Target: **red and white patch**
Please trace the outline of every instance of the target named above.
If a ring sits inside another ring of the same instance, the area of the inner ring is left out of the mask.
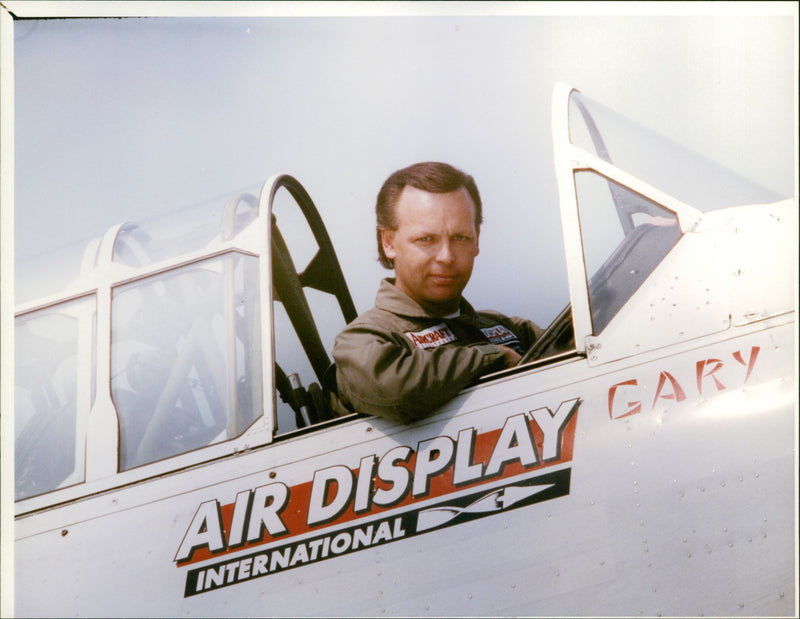
[[[500,324],[486,328],[480,329],[492,344],[503,344],[511,341],[515,341],[518,339],[515,334],[506,327]]]
[[[417,348],[423,349],[437,347],[447,343],[455,341],[457,338],[445,323],[442,323],[417,332],[410,332],[405,334]]]

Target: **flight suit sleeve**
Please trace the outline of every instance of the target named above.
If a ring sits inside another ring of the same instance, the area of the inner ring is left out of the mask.
[[[352,325],[337,336],[333,353],[339,396],[359,412],[388,418],[408,424],[428,415],[483,374],[503,369],[505,363],[503,352],[496,346],[487,342],[460,346],[445,345],[426,349],[412,348],[396,340],[401,336],[366,325]]]
[[[508,327],[519,339],[524,353],[539,339],[544,330],[535,323],[527,319],[515,316],[506,316],[497,312],[489,310],[484,310],[480,313],[485,317],[491,317]]]
[[[512,329],[519,337],[523,339],[523,346],[527,351],[539,338],[544,330],[535,323],[529,320],[514,316],[508,318],[509,322],[513,325]]]

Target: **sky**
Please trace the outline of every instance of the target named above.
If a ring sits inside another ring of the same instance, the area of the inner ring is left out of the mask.
[[[465,294],[474,306],[527,317],[546,326],[569,301],[552,155],[551,96],[555,83],[564,81],[606,105],[785,196],[796,194],[797,5],[793,3],[716,4],[684,15],[685,5],[666,3],[656,13],[628,2],[613,11],[583,7],[596,15],[578,15],[570,3],[516,5],[522,15],[502,15],[495,4],[447,4],[448,15],[429,15],[423,2],[414,16],[281,16],[169,17],[16,21],[14,30],[15,148],[14,238],[16,263],[99,236],[113,224],[146,219],[211,198],[229,196],[279,173],[291,173],[308,189],[326,223],[359,312],[371,307],[380,278],[391,274],[378,265],[374,233],[374,201],[383,180],[396,169],[422,160],[444,160],[475,176],[484,204],[481,251]]]

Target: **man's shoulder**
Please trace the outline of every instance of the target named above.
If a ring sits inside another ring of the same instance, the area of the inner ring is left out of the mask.
[[[375,306],[359,315],[355,320],[348,324],[346,330],[367,329],[374,329],[396,331],[403,331],[416,328],[419,324],[428,322],[430,319],[419,306],[396,288],[390,279],[384,279],[377,293]]]
[[[375,306],[358,315],[355,319],[348,324],[346,328],[355,327],[387,325],[397,320],[397,316],[391,312]]]
[[[412,316],[407,316],[381,307],[375,306],[361,314],[347,325],[346,330],[353,330],[374,329],[388,331],[404,331],[418,327],[420,320]]]
[[[480,310],[475,312],[475,321],[478,326],[485,327],[491,326],[497,324],[502,324],[507,326],[518,323],[521,319],[514,317],[510,317],[498,311],[492,310]]]
[[[498,311],[492,310],[477,310],[474,312],[477,320],[509,320],[509,317],[502,313]]]

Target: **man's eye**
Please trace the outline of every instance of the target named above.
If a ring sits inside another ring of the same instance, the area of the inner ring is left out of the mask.
[[[462,235],[457,235],[453,238],[457,241],[468,241],[472,239],[468,236]]]
[[[430,242],[432,239],[432,237],[430,236],[422,236],[417,239],[418,242]]]

